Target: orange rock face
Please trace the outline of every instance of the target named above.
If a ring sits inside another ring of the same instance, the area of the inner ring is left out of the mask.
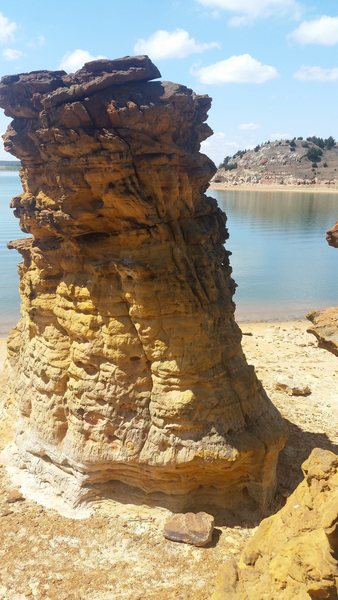
[[[222,245],[227,237],[224,214],[205,192],[215,167],[207,157],[199,153],[200,142],[212,132],[205,122],[211,99],[196,95],[183,85],[151,80],[161,75],[147,57],[128,57],[114,61],[93,61],[73,75],[45,71],[4,77],[0,86],[0,104],[14,120],[4,137],[6,149],[22,160],[23,193],[11,202],[23,230],[33,237],[12,243],[24,258],[20,266],[21,320],[8,341],[12,396],[19,406],[21,418],[11,460],[74,502],[96,493],[122,489],[130,497],[138,488],[144,495],[142,500],[174,504],[182,508],[209,503],[237,506],[245,500],[264,507],[274,492],[276,459],[285,440],[280,415],[270,402],[241,350],[241,333],[234,320],[233,285],[227,252]]]
[[[313,599],[318,598],[335,600],[338,596],[338,457],[332,452],[315,448],[302,467],[305,478],[288,500],[284,508],[273,516],[263,521],[252,538],[245,547],[238,568],[232,560],[227,562],[219,577],[217,588],[211,600],[278,600]]]
[[[326,235],[326,239],[329,245],[335,248],[338,248],[338,221],[331,229],[327,231]]]

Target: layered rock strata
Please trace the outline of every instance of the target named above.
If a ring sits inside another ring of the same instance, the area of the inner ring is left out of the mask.
[[[217,587],[211,600],[248,600],[277,599],[284,600],[324,598],[334,600],[338,596],[338,456],[329,451],[315,448],[308,459],[302,465],[304,480],[289,498],[284,508],[270,518],[263,520],[251,540],[245,545],[238,567],[232,559],[228,561],[220,574]]]
[[[311,321],[312,325],[308,328],[308,332],[313,334],[317,338],[319,346],[329,351],[338,356],[338,307],[332,307],[308,313],[307,318]],[[326,232],[326,239],[329,245],[334,248],[338,248],[338,221],[331,229]]]
[[[280,415],[268,399],[251,366],[247,364],[241,348],[241,332],[234,320],[233,284],[227,251],[222,246],[227,236],[225,215],[205,192],[216,167],[199,150],[201,141],[212,133],[205,123],[211,100],[177,84],[151,80],[161,75],[146,56],[90,62],[74,74],[44,71],[4,77],[0,86],[0,104],[13,119],[4,137],[6,149],[21,160],[23,193],[11,202],[22,229],[33,237],[10,243],[24,257],[20,266],[21,318],[8,343],[12,396],[21,414],[12,461],[74,502],[98,492],[107,493],[123,489],[130,499],[137,489],[143,491],[142,501],[153,501],[184,508],[213,503],[236,507],[244,500],[263,507],[274,492],[276,459],[285,439]]]
[[[338,248],[338,221],[333,227],[326,232],[326,239],[329,245],[335,248]]]

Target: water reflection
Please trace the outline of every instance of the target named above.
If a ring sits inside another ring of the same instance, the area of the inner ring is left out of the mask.
[[[7,249],[7,243],[11,240],[24,236],[19,227],[18,220],[13,216],[13,212],[9,207],[9,203],[13,196],[21,192],[21,184],[18,175],[14,173],[1,172],[0,177],[0,283],[0,336],[6,334],[11,327],[16,323],[19,313],[19,303],[17,265],[20,260],[18,253]]]
[[[217,198],[220,206],[227,213],[230,238],[226,246],[234,253],[231,260],[235,280],[239,284],[235,298],[239,318],[262,319],[300,317],[311,309],[338,304],[338,282],[337,273],[338,253],[328,246],[325,240],[325,231],[338,219],[338,195],[309,193],[228,191],[224,192],[211,190],[211,195]]]

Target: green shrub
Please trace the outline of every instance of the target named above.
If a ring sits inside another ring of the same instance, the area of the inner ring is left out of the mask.
[[[308,142],[311,142],[320,148],[323,149],[325,148],[325,143],[324,139],[316,136],[312,136],[306,138]]]
[[[235,169],[237,169],[238,165],[236,162],[234,163],[229,163],[223,167],[225,171],[231,171]]]
[[[246,150],[241,150],[237,151],[234,155],[233,158],[242,158],[246,152]]]
[[[313,163],[317,163],[321,161],[321,157],[323,153],[323,151],[318,147],[311,147],[313,148],[309,148],[306,154],[307,159]]]
[[[226,156],[223,160],[221,164],[220,162],[219,168],[225,168],[226,164],[227,165],[231,158],[230,156]]]
[[[324,140],[325,146],[328,150],[331,150],[336,144],[335,139],[331,136],[328,137],[328,138]]]

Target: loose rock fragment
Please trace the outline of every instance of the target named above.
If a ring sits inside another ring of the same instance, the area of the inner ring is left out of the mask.
[[[178,542],[182,542],[198,546],[204,546],[211,541],[214,528],[214,517],[204,512],[200,512],[196,514],[195,513],[175,514],[167,520],[164,530],[164,534],[167,539]]]
[[[21,492],[19,490],[13,489],[7,494],[6,501],[8,503],[14,503],[24,501],[25,499]]]
[[[297,379],[289,378],[285,377],[280,379],[276,382],[275,387],[277,390],[284,391],[291,396],[307,396],[311,394],[311,389],[309,385],[300,381],[295,380]]]

